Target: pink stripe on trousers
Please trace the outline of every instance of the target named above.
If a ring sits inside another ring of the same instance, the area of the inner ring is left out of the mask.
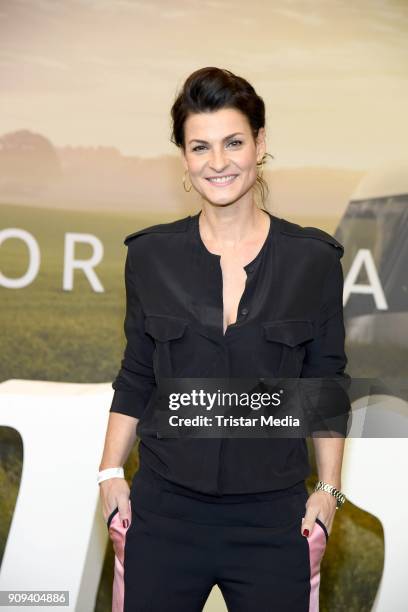
[[[119,518],[119,512],[116,512],[110,523],[109,530],[109,535],[111,539],[115,555],[114,562],[114,573],[112,595],[112,612],[123,612],[124,604],[124,552],[127,528],[124,528]],[[129,506],[131,512],[131,505],[129,500]],[[130,519],[129,525],[130,527],[131,520]]]
[[[325,533],[321,525],[317,522],[316,522],[311,533],[307,539],[309,546],[310,572],[310,589],[309,612],[319,612],[319,598],[320,576],[320,566],[325,550],[327,542]]]

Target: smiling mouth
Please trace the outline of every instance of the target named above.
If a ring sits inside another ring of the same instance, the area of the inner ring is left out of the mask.
[[[239,175],[227,175],[222,177],[218,177],[206,178],[207,181],[214,185],[219,186],[223,186],[231,184],[235,179]]]

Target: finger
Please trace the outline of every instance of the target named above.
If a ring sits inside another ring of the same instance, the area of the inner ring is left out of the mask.
[[[120,520],[124,528],[128,528],[131,522],[131,511],[130,500],[128,497],[123,499],[121,498],[118,503],[119,515]]]
[[[312,508],[308,508],[305,515],[302,519],[301,532],[305,537],[309,537],[312,533],[315,524],[315,520],[317,516],[318,512]]]

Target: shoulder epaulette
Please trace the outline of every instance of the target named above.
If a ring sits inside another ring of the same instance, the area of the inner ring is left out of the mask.
[[[124,244],[126,245],[133,239],[144,234],[153,233],[166,233],[181,232],[186,231],[188,223],[190,216],[183,218],[172,222],[153,225],[139,230],[127,236],[124,240]]]
[[[335,238],[332,235],[321,229],[316,227],[304,227],[298,224],[282,219],[279,220],[284,222],[281,226],[281,231],[282,233],[300,237],[314,238],[325,242],[330,244],[339,250],[341,257],[344,253],[344,246]]]

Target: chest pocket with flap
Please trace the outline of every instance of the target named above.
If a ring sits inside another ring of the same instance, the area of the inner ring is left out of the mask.
[[[306,349],[305,344],[314,337],[313,328],[313,324],[311,320],[279,320],[266,322],[262,323],[264,335],[267,342],[275,343],[278,350],[278,362],[274,368],[276,376],[282,377],[295,378],[299,376],[301,372]]]
[[[180,317],[165,315],[147,315],[145,318],[145,330],[155,341],[156,345],[156,349],[154,353],[153,363],[156,376],[159,375],[163,377],[170,377],[174,376],[174,355],[177,345],[181,343],[189,322],[188,320]]]

